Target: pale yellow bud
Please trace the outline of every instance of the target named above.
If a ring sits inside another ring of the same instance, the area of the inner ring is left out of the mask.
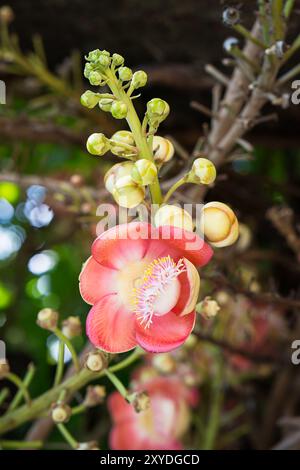
[[[231,245],[237,240],[239,233],[239,228],[238,221],[233,211],[225,204],[218,202],[210,202],[204,206],[201,218],[201,229],[208,241],[215,247],[223,247]]]
[[[212,318],[216,316],[220,309],[220,307],[217,302],[209,297],[205,297],[205,299],[197,306],[197,310],[204,318],[208,319]]]
[[[94,351],[89,353],[86,359],[85,364],[86,368],[94,372],[99,372],[104,369],[107,365],[107,360],[105,356],[102,352],[98,351]]]
[[[130,176],[133,168],[134,164],[133,162],[124,162],[116,164],[105,174],[104,181],[106,189],[111,193],[113,193],[114,189],[115,189],[116,181],[124,176]]]
[[[176,362],[175,360],[170,354],[166,353],[163,353],[159,354],[155,354],[152,361],[154,367],[159,371],[166,374],[174,372],[176,369]]]
[[[80,336],[82,332],[81,322],[79,317],[75,316],[71,316],[62,322],[62,331],[65,336],[70,339],[77,336]]]
[[[145,196],[145,189],[141,186],[134,182],[131,176],[125,176],[116,179],[115,188],[112,193],[115,200],[121,207],[130,208],[136,207],[138,205],[144,200]]]
[[[215,297],[219,305],[224,306],[230,301],[230,296],[228,292],[223,290],[219,291],[215,294]]]
[[[53,406],[51,414],[52,420],[56,423],[64,423],[68,421],[70,419],[72,412],[71,408],[66,404],[60,403],[62,404],[58,403]]]
[[[155,162],[156,161],[160,163],[164,163],[168,161],[173,157],[174,153],[175,152],[174,147],[171,141],[165,138],[157,135],[153,137],[153,146],[152,144]]]
[[[37,318],[37,324],[42,328],[50,331],[56,328],[57,326],[58,319],[59,317],[58,312],[50,308],[45,308],[40,311],[39,312]]]
[[[149,409],[151,404],[150,399],[150,398],[147,392],[139,392],[134,395],[134,397],[131,402],[136,412],[139,413],[143,411],[145,411]]]
[[[98,156],[102,156],[103,155],[110,150],[110,143],[109,141],[103,133],[94,133],[89,136],[89,137],[86,144],[87,149],[90,154]]]
[[[153,183],[157,175],[157,169],[154,163],[146,159],[141,159],[137,161],[136,161],[132,170],[132,171],[131,175],[133,180],[138,184],[144,186],[149,185]]]
[[[168,225],[169,226],[175,226],[189,231],[193,231],[193,221],[191,216],[188,212],[181,208],[177,206],[171,205],[166,205],[159,208],[155,215],[154,220],[155,227]]]
[[[216,169],[213,163],[209,160],[205,158],[197,158],[194,162],[191,170],[188,176],[189,177],[189,181],[198,184],[209,184],[213,183],[216,177]]]
[[[112,136],[110,140],[111,146],[111,152],[116,155],[119,156],[126,156],[126,154],[130,154],[132,153],[134,149],[129,148],[131,147],[135,148],[135,141],[132,132],[124,130],[122,130],[117,132]]]

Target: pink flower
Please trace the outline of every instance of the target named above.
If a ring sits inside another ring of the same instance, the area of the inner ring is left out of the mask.
[[[176,378],[169,378],[157,377],[143,384],[143,389],[147,391],[150,398],[151,404],[148,410],[137,413],[134,409],[132,405],[128,404],[125,400],[118,392],[114,392],[108,399],[108,407],[113,419],[114,425],[110,435],[110,448],[114,450],[181,450],[182,446],[179,439],[186,431],[189,425],[190,419],[190,412],[189,408],[195,404],[190,402],[191,395],[189,389],[183,385],[181,381]]]
[[[146,223],[134,222],[117,226],[105,232],[95,240],[92,246],[92,255],[84,265],[79,279],[81,295],[85,301],[93,306],[87,318],[87,334],[93,345],[111,353],[125,352],[139,345],[146,350],[152,352],[166,352],[178,347],[185,341],[193,329],[195,321],[195,306],[198,296],[200,284],[200,278],[195,266],[204,266],[212,257],[212,250],[197,234],[174,227],[163,227],[155,228]]]

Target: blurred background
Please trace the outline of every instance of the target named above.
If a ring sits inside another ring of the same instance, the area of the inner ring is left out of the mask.
[[[98,48],[121,53],[132,68],[146,70],[150,84],[145,88],[137,105],[141,113],[148,99],[158,96],[168,101],[172,110],[160,133],[173,137],[178,152],[163,176],[168,179],[179,173],[197,141],[205,132],[205,118],[190,102],[200,102],[210,107],[213,79],[204,72],[206,63],[216,65],[228,75],[232,72],[222,65],[224,40],[233,33],[221,20],[225,3],[239,6],[244,25],[251,27],[256,1],[186,0],[145,1],[131,0],[29,0],[24,2],[12,1],[6,2],[12,9],[11,17],[1,18],[0,74],[6,85],[6,104],[0,104],[0,336],[5,340],[9,361],[16,372],[23,376],[29,362],[34,362],[38,369],[38,378],[32,382],[32,395],[37,395],[51,386],[58,350],[57,339],[36,326],[36,314],[42,307],[50,307],[59,311],[62,318],[77,314],[84,322],[88,309],[78,292],[78,275],[90,249],[98,219],[95,215],[97,206],[105,200],[112,202],[103,185],[103,176],[112,163],[113,159],[92,157],[85,149],[86,137],[93,132],[114,133],[118,124],[108,114],[87,110],[80,105],[80,95],[88,86],[82,75],[84,57],[90,50]],[[218,300],[221,307],[218,317],[203,327],[193,365],[198,374],[196,382],[202,397],[194,416],[205,415],[213,379],[210,361],[203,361],[213,343],[225,364],[223,392],[224,410],[238,409],[229,424],[225,424],[227,442],[216,441],[215,448],[270,448],[287,432],[278,423],[282,417],[299,415],[299,369],[290,363],[291,341],[300,338],[299,309],[300,237],[299,233],[300,123],[299,106],[292,105],[278,111],[278,117],[255,128],[247,137],[253,148],[245,158],[230,161],[220,169],[217,184],[206,194],[206,201],[219,200],[233,206],[243,227],[237,246],[217,253],[216,262],[203,273],[203,296],[210,295]],[[73,419],[70,427],[80,434],[96,434],[105,449],[110,422],[104,405],[98,411]],[[202,432],[196,417],[191,425],[188,445],[198,447]],[[299,29],[300,16],[296,12],[292,19],[289,33],[292,37]],[[75,346],[79,352],[87,341],[84,337],[76,339]],[[24,434],[26,426],[12,434],[15,439]],[[189,195],[197,203],[197,192]],[[54,431],[50,440],[58,440]],[[222,333],[214,335],[217,327]],[[128,371],[123,378],[129,380]]]

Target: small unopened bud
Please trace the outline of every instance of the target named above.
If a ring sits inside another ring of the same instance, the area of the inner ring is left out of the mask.
[[[223,22],[227,25],[231,26],[235,25],[240,22],[240,12],[237,8],[231,7],[227,7],[223,12],[222,16]]]
[[[193,182],[197,184],[209,184],[213,183],[216,177],[216,169],[213,163],[209,160],[205,158],[197,158],[194,162],[188,176],[190,182]]]
[[[136,161],[132,170],[132,171],[131,175],[133,180],[138,184],[144,186],[149,185],[153,183],[157,175],[157,169],[154,163],[146,159],[141,159],[137,161]]]
[[[86,144],[87,149],[90,154],[100,156],[104,155],[110,148],[110,143],[109,141],[103,133],[94,133],[89,136],[89,137]]]
[[[96,62],[99,58],[101,54],[101,51],[99,49],[95,49],[95,50],[89,52],[88,56],[85,57],[86,60],[90,62]]]
[[[231,52],[234,47],[238,47],[239,43],[238,39],[234,37],[230,37],[226,39],[223,44],[223,47],[226,52]]]
[[[175,151],[174,152],[174,147],[171,141],[167,139],[160,136],[154,136],[153,139],[153,145],[154,159],[159,163],[164,163],[170,160],[173,156]]]
[[[136,412],[139,413],[143,411],[145,411],[149,409],[151,404],[150,398],[147,392],[139,392],[137,393],[136,393],[131,403],[132,403],[133,406]]]
[[[88,63],[86,63],[84,69],[84,77],[88,79],[91,73],[94,69],[92,64]]]
[[[193,231],[193,221],[191,216],[188,212],[181,208],[177,206],[173,205],[166,205],[159,208],[155,215],[154,219],[154,223],[156,227],[163,226],[175,226],[189,231]]]
[[[211,299],[211,297],[207,296],[201,303],[197,305],[197,312],[199,312],[203,317],[207,319],[215,317],[220,309],[220,307],[216,300]]]
[[[105,112],[111,112],[111,108],[114,101],[113,99],[107,98],[101,98],[98,103],[101,110]]]
[[[7,5],[5,5],[0,8],[0,22],[8,24],[12,22],[14,19],[14,13],[11,7]]]
[[[97,385],[95,386],[88,386],[86,394],[84,401],[84,405],[87,407],[92,407],[97,406],[97,405],[102,403],[106,395],[106,390],[104,386]]]
[[[10,368],[8,362],[5,360],[0,360],[0,380],[5,378],[10,371]]]
[[[62,322],[62,331],[65,336],[70,339],[81,335],[82,331],[81,322],[79,317],[73,316],[71,316]]]
[[[147,103],[147,114],[149,122],[155,124],[153,125],[158,124],[164,120],[165,120],[168,115],[170,111],[170,108],[167,102],[163,100],[158,98],[154,98]]]
[[[176,362],[175,360],[170,354],[166,353],[160,353],[162,354],[158,354],[154,355],[152,362],[154,367],[159,371],[166,374],[174,372],[176,369]]]
[[[110,57],[105,54],[102,53],[99,57],[99,58],[97,62],[98,63],[105,69],[108,68],[111,62],[111,61]]]
[[[107,360],[105,356],[102,352],[98,351],[94,351],[89,353],[86,359],[85,365],[86,367],[87,368],[93,372],[99,372],[104,369],[107,365]]]
[[[41,310],[40,310],[37,317],[37,324],[42,328],[48,330],[54,330],[57,326],[59,316],[57,311],[54,310],[50,308],[45,308]]]
[[[88,78],[90,82],[90,84],[94,86],[98,86],[101,85],[102,81],[103,81],[103,77],[101,73],[97,71],[94,70],[90,72]]]
[[[121,207],[130,208],[136,207],[138,205],[144,200],[145,196],[145,189],[141,186],[134,182],[131,176],[124,176],[117,179],[115,185],[114,189],[112,193],[116,201]]]
[[[118,70],[118,74],[121,81],[127,81],[131,80],[132,76],[132,70],[128,67],[120,67]]]
[[[126,154],[132,153],[134,149],[135,145],[135,141],[132,132],[123,130],[122,131],[118,131],[114,134],[113,135],[110,140],[111,144],[111,152],[116,155],[119,156],[126,156]],[[125,146],[129,146],[133,148],[128,148]]]
[[[202,232],[211,244],[216,247],[223,247],[231,245],[236,241],[239,235],[239,228],[238,221],[234,213],[226,204],[214,201],[205,205],[202,211],[201,220],[201,226]]]
[[[52,420],[56,423],[66,423],[70,419],[72,412],[71,407],[64,403],[58,403],[53,405],[51,413]]]
[[[112,61],[113,65],[118,67],[119,66],[123,65],[124,61],[124,57],[119,54],[115,53],[114,53],[112,57]]]
[[[118,179],[123,177],[124,176],[130,176],[133,168],[134,163],[130,162],[121,162],[123,163],[116,164],[108,171],[104,177],[104,180],[105,188],[112,194],[115,188],[116,183]]]
[[[134,73],[132,77],[131,84],[135,89],[137,89],[145,86],[147,82],[147,77],[148,79],[146,72],[142,71],[138,71]]]
[[[77,446],[76,450],[100,450],[96,441],[89,441],[91,442],[83,443],[79,443],[78,448]]]
[[[80,100],[82,105],[90,109],[94,108],[99,102],[100,98],[100,95],[89,90],[88,90],[81,95],[81,100]]]
[[[121,101],[114,101],[112,104],[110,111],[112,115],[115,119],[122,119],[126,118],[128,110],[127,105]]]

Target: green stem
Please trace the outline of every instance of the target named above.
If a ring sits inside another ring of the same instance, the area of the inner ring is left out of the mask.
[[[291,46],[287,51],[284,56],[283,63],[287,62],[295,53],[300,47],[300,36],[299,34]]]
[[[13,383],[14,383],[21,393],[21,394],[24,398],[28,406],[29,404],[29,407],[31,403],[31,399],[28,391],[27,388],[19,377],[15,374],[10,372],[10,373],[7,374],[5,378]]]
[[[60,341],[64,343],[64,344],[69,350],[71,354],[74,366],[77,371],[81,370],[80,369],[80,365],[78,357],[74,347],[71,341],[57,328],[56,327],[53,331],[53,333],[57,336]]]
[[[26,441],[28,442],[21,441],[5,440],[1,440],[0,443],[0,448],[3,449],[39,449],[43,447],[43,442],[39,440],[33,441]]]
[[[266,1],[264,0],[259,0],[259,7],[260,21],[262,26],[263,38],[265,44],[269,45],[270,43],[269,32],[269,28],[267,16]]]
[[[295,1],[296,0],[287,0],[284,7],[284,15],[287,20],[290,16],[294,7]]]
[[[78,443],[73,437],[64,424],[60,423],[56,425],[58,429],[66,441],[73,449],[77,449],[79,444]]]
[[[275,41],[282,40],[284,36],[284,32],[283,15],[282,17],[283,9],[283,0],[272,0],[272,12],[274,31],[275,37]]]
[[[187,175],[185,175],[185,176],[181,178],[175,183],[174,184],[168,191],[165,196],[163,201],[164,203],[168,202],[168,201],[172,195],[178,188],[184,184],[186,184],[188,181]]]
[[[28,365],[28,370],[23,380],[23,385],[27,390],[34,376],[35,370],[35,368],[33,364]],[[18,406],[21,401],[23,394],[22,390],[19,389],[17,393],[11,403],[8,409],[8,411],[10,411],[14,410]]]
[[[0,407],[9,395],[9,389],[7,388],[5,388],[1,390],[0,395]]]
[[[104,372],[105,374],[113,384],[122,396],[127,400],[129,394],[126,388],[123,384],[118,378],[115,374],[107,369],[105,369]]]
[[[262,49],[265,50],[266,47],[264,43],[250,33],[245,27],[240,24],[238,24],[233,26],[233,29],[240,34],[246,39],[250,41]]]
[[[54,386],[57,386],[61,381],[63,375],[64,367],[64,361],[65,345],[63,341],[60,341],[59,344],[59,351],[58,356],[57,365],[54,383]]]
[[[85,412],[87,408],[84,404],[81,404],[72,408],[72,416],[75,415],[81,414],[81,413]]]

